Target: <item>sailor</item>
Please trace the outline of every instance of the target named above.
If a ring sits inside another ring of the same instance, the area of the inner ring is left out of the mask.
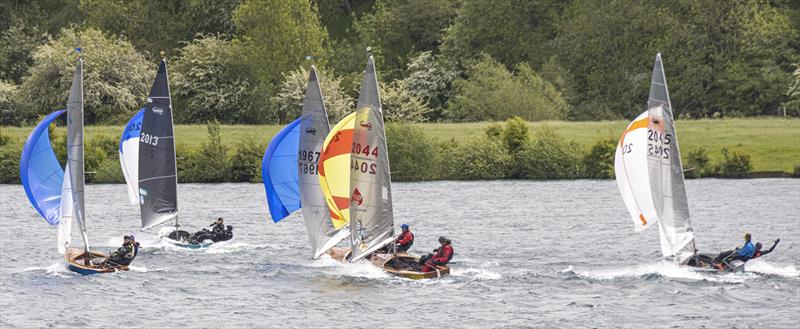
[[[107,267],[116,267],[120,265],[128,265],[132,262],[136,255],[136,248],[133,242],[134,242],[127,234],[123,238],[123,245],[117,250],[110,255],[109,259],[102,264]]]
[[[216,221],[211,224],[210,227],[212,227],[212,231],[215,237],[224,237],[226,232],[226,229],[224,225],[224,221],[222,217],[218,217]]]
[[[452,258],[454,254],[454,251],[451,245],[451,241],[443,236],[440,236],[438,240],[441,246],[434,250],[434,254],[429,254],[420,258],[419,264],[422,264],[421,272],[429,272],[433,270],[435,266],[439,266],[446,265]]]
[[[401,224],[402,233],[396,238],[396,244],[395,248],[397,252],[407,252],[413,244],[414,240],[414,235],[410,230],[408,224]]]
[[[724,260],[727,261],[735,260],[739,260],[746,261],[753,257],[755,251],[755,247],[751,241],[751,236],[749,232],[744,235],[745,244],[742,248],[738,248],[738,247],[734,250],[730,250],[722,252],[714,259],[713,263],[717,268],[721,268],[724,266],[720,263]]]
[[[135,239],[135,235],[133,234],[132,234],[128,236],[134,249],[134,253],[133,258],[134,258],[139,255],[138,254],[140,246],[139,241],[138,243]]]
[[[765,251],[762,251],[762,245],[760,242],[756,243],[755,247],[755,251],[753,257],[750,259],[754,259],[770,253],[775,249],[777,245],[780,241],[780,239],[777,239],[769,250]]]

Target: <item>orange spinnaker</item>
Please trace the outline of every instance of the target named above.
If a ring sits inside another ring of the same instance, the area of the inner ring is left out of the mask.
[[[319,164],[319,175],[320,185],[331,215],[332,222],[335,229],[339,229],[348,223],[350,218],[349,208],[350,200],[350,174],[352,143],[356,112],[352,112],[333,127],[323,143]]]

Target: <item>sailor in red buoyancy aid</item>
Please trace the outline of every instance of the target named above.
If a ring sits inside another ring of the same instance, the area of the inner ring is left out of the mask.
[[[402,232],[396,240],[396,252],[407,252],[413,244],[414,240],[414,235],[409,229],[409,224],[402,224],[401,226]]]
[[[454,254],[454,251],[451,245],[451,241],[443,236],[440,236],[438,240],[441,246],[434,250],[435,254],[430,254],[421,258],[419,262],[422,265],[421,272],[428,272],[433,271],[436,266],[446,265],[452,258]]]

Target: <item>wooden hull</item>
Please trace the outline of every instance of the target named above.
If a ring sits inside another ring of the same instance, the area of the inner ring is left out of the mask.
[[[99,252],[90,252],[89,262],[87,264],[84,250],[70,248],[65,252],[64,257],[68,264],[68,268],[72,271],[84,275],[103,273],[108,273],[118,271],[128,271],[128,266],[123,265],[119,265],[111,267],[107,266],[100,266],[110,256]]]
[[[408,265],[417,263],[420,257],[406,254],[398,254],[394,255],[390,254],[373,254],[370,259],[371,263],[382,268],[386,272],[398,276],[410,279],[418,280],[423,279],[430,279],[441,278],[442,276],[449,275],[451,269],[447,266],[436,266],[434,271],[425,272],[421,272]]]
[[[327,254],[333,259],[342,262],[346,262],[348,257],[351,252],[351,249],[338,247],[333,247],[327,251]]]

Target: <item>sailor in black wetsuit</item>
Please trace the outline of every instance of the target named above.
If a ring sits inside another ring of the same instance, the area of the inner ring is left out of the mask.
[[[138,246],[136,242],[127,235],[123,236],[123,245],[110,255],[110,256],[107,260],[103,262],[103,267],[117,267],[120,265],[129,265],[133,260],[135,258],[138,251]]]

